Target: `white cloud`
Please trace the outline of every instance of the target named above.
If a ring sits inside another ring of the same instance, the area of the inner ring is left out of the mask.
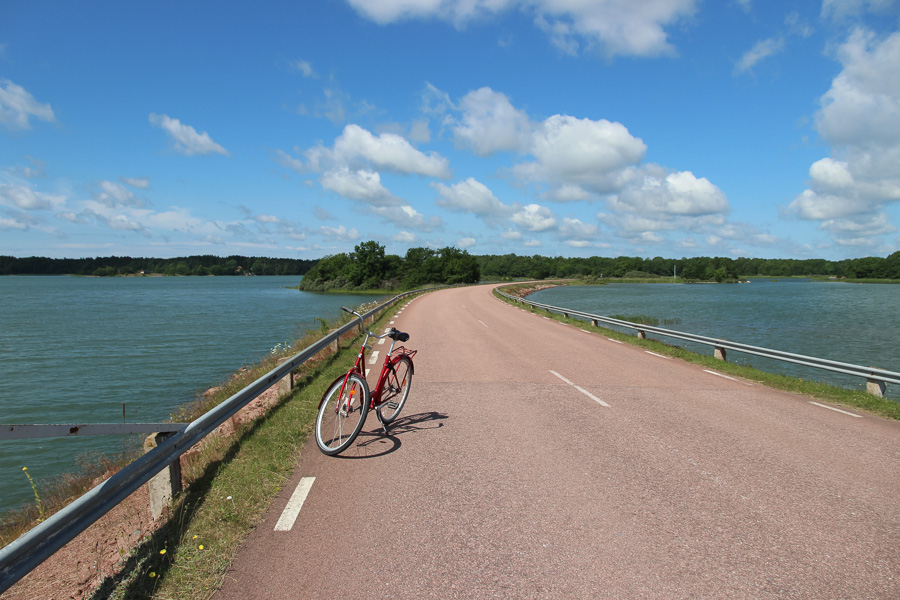
[[[291,67],[296,70],[300,72],[304,77],[311,78],[317,76],[310,62],[306,60],[301,59],[297,59],[291,63]]]
[[[525,181],[544,181],[569,186],[576,185],[601,193],[613,191],[620,188],[627,178],[627,167],[637,164],[643,159],[647,147],[641,139],[633,137],[622,124],[604,120],[579,119],[570,116],[554,115],[541,124],[535,133],[531,154],[536,158],[536,162],[519,164],[513,168],[513,172]]]
[[[480,217],[494,218],[510,214],[514,209],[500,202],[488,187],[471,177],[465,180],[449,186],[441,183],[432,184],[440,196],[435,204],[453,211],[470,213]]]
[[[850,18],[858,17],[867,12],[871,12],[877,14],[886,14],[896,5],[896,0],[823,0],[821,13],[824,18],[830,18],[836,21],[841,21]]]
[[[885,210],[887,205],[900,202],[900,79],[896,75],[900,70],[900,32],[881,38],[866,30],[857,27],[835,53],[843,68],[822,99],[822,107],[816,115],[816,127],[824,140],[832,145],[832,156],[821,159],[812,164],[809,171],[809,188],[798,194],[786,208],[783,214],[806,220],[819,221],[822,229],[829,232],[836,242],[846,245],[853,244],[870,247],[876,237],[892,233]],[[837,10],[837,4],[832,2],[830,10]]]
[[[32,211],[35,210],[52,210],[57,208],[65,203],[65,196],[47,194],[35,191],[31,188],[23,185],[0,184],[0,204],[11,206],[24,210]]]
[[[551,210],[546,207],[536,204],[530,204],[523,207],[511,216],[510,220],[521,228],[529,231],[536,232],[546,231],[555,227],[557,222]]]
[[[207,132],[198,133],[194,128],[166,115],[158,115],[152,112],[149,116],[149,122],[153,125],[163,129],[169,136],[173,143],[173,147],[176,152],[187,155],[206,155],[216,153],[229,156],[229,152],[225,148],[213,141]]]
[[[471,22],[490,19],[507,10],[517,9],[534,16],[536,25],[550,36],[552,44],[572,55],[580,50],[595,51],[608,56],[621,55],[654,56],[674,53],[664,28],[678,23],[695,13],[696,0],[656,0],[637,3],[632,0],[569,0],[561,2],[557,0],[470,0],[459,2],[440,0],[349,0],[359,13],[378,23],[385,24],[410,19],[443,19],[461,28]]]
[[[324,226],[324,225],[319,228],[321,234],[327,237],[335,238],[341,241],[348,242],[352,242],[358,240],[360,237],[358,230],[354,228],[347,229],[343,224],[337,227]]]
[[[784,50],[785,44],[784,38],[771,38],[758,41],[752,48],[743,55],[734,68],[735,74],[741,74],[749,71],[758,63],[762,60],[770,57]]]
[[[461,121],[453,129],[456,141],[459,145],[471,148],[477,155],[484,156],[500,151],[510,151],[515,152],[527,150],[530,145],[532,128],[527,115],[513,107],[507,96],[486,87],[467,93],[459,103],[459,108],[462,112]]]
[[[673,216],[687,216],[692,217],[726,213],[729,209],[727,198],[719,189],[705,178],[698,178],[689,171],[663,173],[661,168],[649,165],[643,172],[641,178],[636,178],[619,194],[610,198],[610,206],[617,210],[622,210],[663,219]]]
[[[25,89],[9,80],[0,78],[0,123],[11,129],[21,129],[26,130],[31,128],[30,117],[49,122],[55,122],[54,112],[49,104],[39,102]]]
[[[121,184],[104,180],[99,183],[99,191],[95,192],[94,196],[97,201],[109,207],[120,206],[133,206],[140,207],[144,206],[144,201],[134,196],[134,193]]]
[[[425,232],[429,232],[442,226],[442,220],[438,217],[426,217],[409,204],[398,206],[374,206],[369,209],[369,212],[402,229],[411,229]]]
[[[396,234],[392,236],[392,240],[398,243],[411,244],[416,242],[416,236],[414,233],[407,231],[401,231]]]
[[[366,170],[359,170],[351,171],[347,166],[323,173],[321,180],[322,187],[335,192],[345,198],[360,201],[376,206],[395,205],[403,201],[393,196],[382,184],[379,173]]]
[[[150,180],[147,178],[132,178],[120,177],[119,179],[126,184],[132,187],[143,189],[150,189]]]
[[[401,135],[386,133],[376,136],[358,125],[350,124],[345,127],[341,135],[336,140],[331,155],[332,160],[340,164],[352,165],[361,159],[378,169],[404,174],[415,174],[440,178],[448,178],[450,173],[448,160],[436,153],[424,153],[416,149]]]
[[[10,219],[0,216],[0,229],[11,230],[27,230],[29,226],[14,219]]]
[[[470,237],[464,237],[456,242],[456,246],[460,249],[465,249],[473,247],[477,242],[476,238]]]

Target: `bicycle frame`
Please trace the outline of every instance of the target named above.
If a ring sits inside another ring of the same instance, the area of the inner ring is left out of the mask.
[[[418,351],[411,351],[402,346],[396,346],[397,340],[391,337],[391,345],[385,357],[375,388],[370,391],[370,409],[377,409],[393,396],[383,397],[388,385],[389,376],[393,371],[393,365],[399,361],[399,356],[405,355],[412,358]],[[368,344],[370,338],[382,339],[390,336],[390,331],[380,335],[375,334],[368,329],[364,329],[366,336],[355,361],[354,365],[345,377],[345,383],[351,372],[356,372],[366,380],[367,376],[364,368],[366,350],[373,350]]]

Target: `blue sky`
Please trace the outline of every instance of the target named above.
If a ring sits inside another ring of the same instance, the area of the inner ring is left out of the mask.
[[[816,2],[741,0],[330,0],[299,2],[92,2],[4,0],[0,5],[0,255],[64,257],[121,255],[167,257],[200,254],[319,258],[374,239],[401,256],[410,247],[458,246],[474,254],[577,256],[839,258],[886,255],[900,248],[900,0],[824,0]]]

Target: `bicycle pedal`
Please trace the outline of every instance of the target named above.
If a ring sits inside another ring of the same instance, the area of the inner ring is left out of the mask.
[[[387,407],[391,409],[395,409],[399,406],[398,403],[392,401],[387,403]]]

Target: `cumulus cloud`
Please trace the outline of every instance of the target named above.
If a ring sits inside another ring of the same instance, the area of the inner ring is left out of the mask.
[[[351,124],[345,127],[341,135],[336,139],[330,158],[338,163],[351,165],[361,159],[372,165],[374,168],[403,174],[414,174],[439,178],[449,178],[449,160],[434,152],[424,153],[416,149],[402,136],[391,133],[384,133],[377,136],[357,125]]]
[[[574,54],[583,51],[595,51],[604,55],[656,56],[675,53],[664,28],[676,24],[691,16],[696,10],[696,0],[659,0],[638,3],[631,0],[603,0],[564,2],[553,0],[472,0],[464,2],[445,0],[349,0],[359,13],[381,25],[411,19],[442,19],[462,28],[471,22],[491,19],[506,11],[517,9],[535,17],[535,25],[549,35],[551,43],[565,53]]]
[[[456,141],[460,145],[471,148],[476,154],[483,156],[499,151],[511,151],[516,152],[527,150],[530,145],[532,128],[527,115],[523,112],[514,108],[506,95],[486,87],[467,93],[460,102],[459,109],[462,113],[461,121],[453,128]]]
[[[809,170],[809,187],[794,198],[784,211],[787,216],[820,222],[820,228],[830,233],[837,243],[871,247],[875,238],[892,232],[885,210],[888,205],[900,202],[900,80],[895,76],[900,70],[900,32],[881,38],[866,30],[857,28],[837,50],[836,55],[843,67],[822,99],[822,107],[816,115],[816,129],[832,147],[832,156],[823,158],[812,164]]]
[[[477,244],[477,240],[473,237],[463,237],[456,242],[456,246],[460,249],[465,249],[470,248]]]
[[[464,212],[487,218],[496,218],[509,215],[514,209],[500,202],[489,188],[472,177],[450,186],[440,183],[433,184],[439,195],[436,204],[455,212]]]
[[[225,148],[213,141],[207,132],[197,132],[193,127],[183,123],[179,120],[168,116],[151,113],[148,121],[153,125],[162,129],[167,133],[173,143],[173,147],[176,152],[190,156],[197,155],[220,154],[230,156],[229,152]]]
[[[511,216],[510,220],[521,228],[533,232],[542,232],[554,228],[557,224],[557,220],[549,208],[536,204],[529,204],[522,207],[515,213]]]
[[[698,178],[689,171],[667,173],[659,166],[648,166],[640,177],[635,177],[622,192],[610,198],[609,205],[616,210],[646,215],[652,215],[659,220],[675,216],[683,216],[694,217],[726,213],[729,209],[728,201],[720,189],[705,178]]]
[[[631,135],[624,125],[604,120],[578,119],[572,116],[554,115],[542,123],[535,132],[531,152],[536,161],[528,163],[522,163],[513,167],[513,172],[524,181],[540,181],[561,186],[588,188],[597,193],[607,193],[620,188],[624,183],[628,175],[627,167],[637,164],[643,159],[647,148],[642,140]]]
[[[54,122],[56,118],[50,104],[38,102],[27,90],[7,79],[0,78],[0,122],[9,129],[27,130],[31,128],[31,117],[48,122]]]
[[[365,170],[357,170],[353,171],[345,166],[325,173],[320,180],[323,188],[333,191],[342,197],[367,203],[376,206],[384,206],[402,203],[401,199],[395,197],[382,185],[379,172]]]

